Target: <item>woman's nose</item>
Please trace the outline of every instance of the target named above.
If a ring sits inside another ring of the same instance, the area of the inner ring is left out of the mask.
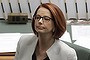
[[[41,23],[43,23],[43,19],[42,18],[38,21]]]

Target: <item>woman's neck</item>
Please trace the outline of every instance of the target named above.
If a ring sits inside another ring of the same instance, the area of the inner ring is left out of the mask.
[[[39,58],[43,58],[42,59],[44,58],[45,59],[47,55],[46,51],[51,47],[55,40],[51,34],[38,34],[38,40],[39,38],[38,43],[36,48],[36,52],[37,60],[39,59],[40,60]]]
[[[53,34],[39,34],[38,37],[39,39],[38,46],[40,50],[45,50],[45,51],[49,48],[50,48],[52,44],[53,44],[55,40],[52,35]]]

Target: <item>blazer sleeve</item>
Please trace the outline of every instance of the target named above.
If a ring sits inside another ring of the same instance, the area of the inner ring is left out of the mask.
[[[17,45],[15,56],[14,60],[19,60],[19,56],[20,44],[20,40]]]
[[[72,50],[68,55],[68,59],[66,60],[77,60],[77,55],[75,50]]]

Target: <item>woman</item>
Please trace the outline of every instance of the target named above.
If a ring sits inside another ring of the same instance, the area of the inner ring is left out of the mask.
[[[36,10],[34,16],[33,14],[32,27],[33,30],[35,35],[28,36],[30,35],[23,36],[21,37],[18,43],[17,49],[15,57],[15,60],[77,60],[77,58],[75,50],[70,47],[63,42],[58,39],[63,35],[66,30],[66,22],[63,14],[61,10],[55,5],[51,3],[43,3],[45,4],[41,4]]]

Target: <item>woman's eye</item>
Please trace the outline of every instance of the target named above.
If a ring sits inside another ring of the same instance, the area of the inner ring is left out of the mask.
[[[50,18],[46,16],[43,18],[46,20],[50,20]]]
[[[36,16],[36,19],[40,19],[40,16]]]

